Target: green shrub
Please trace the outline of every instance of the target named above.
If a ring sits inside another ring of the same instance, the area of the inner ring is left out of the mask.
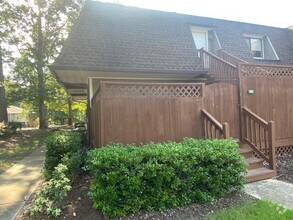
[[[90,151],[88,155],[88,160],[86,168],[95,176],[91,183],[89,196],[93,199],[94,207],[100,210],[111,217],[122,216],[142,210],[162,210],[169,207],[174,207],[187,205],[196,202],[202,202],[211,201],[216,197],[223,196],[231,191],[239,189],[243,186],[244,178],[242,174],[246,169],[246,165],[243,159],[239,154],[237,144],[231,140],[196,140],[189,138],[179,143],[172,142],[153,144],[153,143],[138,147],[132,145],[112,144],[105,147]]]
[[[68,131],[57,131],[53,133],[53,134],[46,138],[45,142],[46,148],[45,158],[44,173],[46,177],[50,177],[55,167],[60,163],[62,158],[67,154],[69,154],[73,155],[79,152],[82,148],[82,134],[78,132]]]
[[[11,134],[15,134],[17,130],[17,129],[21,129],[22,128],[22,124],[19,122],[7,122],[9,123],[0,122],[0,137],[7,137],[11,135]]]
[[[73,181],[84,171],[82,168],[84,165],[84,163],[86,155],[86,150],[84,147],[76,152],[70,152],[65,155],[61,160],[61,163],[67,166],[68,168],[68,177]]]
[[[58,217],[61,213],[60,200],[64,198],[71,189],[70,180],[67,176],[68,169],[66,165],[60,163],[55,169],[52,174],[52,178],[42,186],[42,188],[36,192],[32,208],[30,209],[30,213],[31,217],[37,218],[44,213],[50,217],[54,218]]]

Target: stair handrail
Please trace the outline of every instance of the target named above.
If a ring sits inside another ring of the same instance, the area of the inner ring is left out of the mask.
[[[225,122],[225,123],[222,124],[213,117],[207,110],[203,109],[201,110],[202,114],[202,118],[203,126],[202,125],[203,133],[203,137],[208,139],[219,138],[228,139],[230,138],[229,125],[229,124]]]
[[[199,49],[199,52],[207,55],[213,58],[214,59],[218,60],[234,68],[236,68],[236,66],[221,58],[217,56],[212,53],[207,51],[202,48],[203,49]],[[202,57],[201,55],[200,57]]]
[[[244,63],[248,63],[248,62],[231,54],[227,52],[222,49],[220,49],[216,51],[216,55],[221,58],[230,63],[236,66],[237,66],[237,65],[239,62]]]
[[[274,121],[268,121],[268,122],[256,114],[246,107],[242,107],[243,134],[243,142],[249,145],[257,154],[259,156],[263,159],[269,163],[269,168],[276,171],[276,165],[275,142],[275,125]]]
[[[199,49],[199,54],[202,65],[207,72],[207,75],[211,77],[214,80],[220,82],[226,82],[236,84],[238,78],[237,74],[238,74],[236,66],[213,54],[203,49]]]

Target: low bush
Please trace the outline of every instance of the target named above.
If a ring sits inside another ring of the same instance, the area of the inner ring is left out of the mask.
[[[45,139],[46,147],[44,174],[49,180],[45,182],[41,189],[37,191],[30,211],[31,217],[40,218],[43,213],[50,218],[58,217],[61,213],[62,200],[71,189],[71,184],[82,171],[82,167],[84,163],[86,152],[85,154],[86,149],[83,144],[83,132],[71,131],[57,131]]]
[[[142,210],[162,210],[167,208],[187,205],[193,203],[211,201],[216,197],[221,197],[234,190],[242,188],[244,181],[243,173],[247,168],[242,156],[239,155],[237,144],[232,140],[197,140],[189,138],[178,143],[172,142],[153,144],[155,143],[148,144],[138,147],[133,145],[111,144],[105,147],[92,150],[88,155],[86,168],[95,176],[91,184],[89,194],[94,203],[94,207],[100,210],[110,217],[122,216]]]
[[[0,137],[7,137],[11,135],[12,134],[16,133],[17,129],[21,129],[22,128],[22,124],[19,122],[10,122],[6,123],[2,122],[0,124]]]
[[[61,161],[67,154],[68,159],[64,158],[64,162],[69,166],[70,171],[75,171],[70,168],[73,166],[81,166],[81,164],[74,165],[75,161],[77,163],[83,159],[77,157],[79,156],[82,157],[81,151],[83,146],[82,141],[82,135],[80,132],[72,131],[57,131],[53,133],[53,134],[46,138],[45,143],[46,149],[45,158],[44,171],[45,177],[49,178],[54,170],[54,169]]]
[[[39,218],[41,214],[47,214],[50,218],[54,218],[58,217],[61,213],[60,202],[67,194],[71,189],[70,180],[67,176],[68,172],[68,168],[65,164],[60,163],[55,169],[52,173],[52,178],[47,182],[45,182],[41,189],[36,192],[33,202],[33,206],[30,210],[30,215],[35,218]]]

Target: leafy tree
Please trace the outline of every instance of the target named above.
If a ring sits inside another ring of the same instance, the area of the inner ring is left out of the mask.
[[[42,129],[47,127],[47,103],[58,93],[62,92],[61,88],[53,78],[46,66],[52,62],[60,50],[66,36],[74,20],[77,16],[83,4],[84,0],[26,0],[19,1],[5,0],[0,0],[0,15],[2,18],[0,24],[1,40],[8,45],[16,49],[19,56],[16,60],[12,75],[12,80],[16,82],[20,86],[17,92],[19,99],[25,100],[38,108],[39,120],[39,127]],[[67,96],[62,98],[67,100]],[[54,88],[59,88],[58,91]]]
[[[8,120],[7,107],[5,95],[4,78],[3,69],[2,54],[1,43],[0,46],[0,104],[1,102],[0,109],[0,122],[7,122]]]

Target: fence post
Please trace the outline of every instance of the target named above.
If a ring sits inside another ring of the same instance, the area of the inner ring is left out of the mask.
[[[223,122],[223,138],[225,139],[229,139],[230,137],[230,133],[229,124],[225,122],[224,124]]]
[[[276,163],[275,146],[275,125],[273,121],[269,121],[268,123],[269,127],[268,125],[269,131],[268,130],[269,138],[268,136],[269,140],[269,158],[270,164],[269,162],[270,169],[275,170],[276,170]]]

